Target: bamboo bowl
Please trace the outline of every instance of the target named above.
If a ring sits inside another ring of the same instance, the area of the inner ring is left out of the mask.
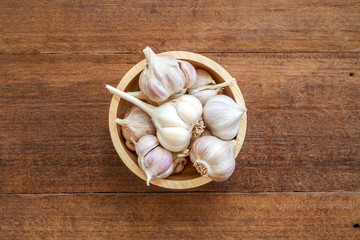
[[[144,173],[137,163],[137,154],[127,149],[124,139],[121,133],[121,127],[114,122],[117,117],[122,118],[127,108],[131,106],[129,102],[116,96],[113,96],[111,102],[109,113],[109,129],[114,146],[118,154],[127,167],[135,174],[146,182],[146,177]],[[150,184],[171,189],[185,189],[197,187],[213,181],[210,178],[201,176],[192,165],[190,160],[182,173],[172,175],[164,179],[152,179]],[[172,51],[159,54],[160,55],[169,55],[179,59],[188,61],[196,68],[201,68],[209,72],[217,83],[227,81],[232,79],[231,75],[222,67],[211,59],[198,54],[182,51]],[[121,80],[117,87],[118,89],[126,92],[139,90],[138,81],[140,74],[147,64],[145,59],[144,59],[129,70]],[[247,121],[247,116],[245,112],[242,117],[239,131],[236,138],[237,144],[234,154],[235,158],[239,153],[245,137]],[[241,92],[236,84],[232,84],[224,89],[224,94],[231,97],[239,104],[245,106],[245,103]]]

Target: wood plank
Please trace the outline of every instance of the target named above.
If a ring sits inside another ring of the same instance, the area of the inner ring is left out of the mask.
[[[233,54],[204,54],[223,65],[238,81],[248,107],[248,129],[243,148],[238,158],[236,171],[228,181],[221,183],[211,183],[194,190],[205,191],[257,192],[262,191],[360,191],[360,94],[359,54],[354,53],[320,54],[313,53],[299,54],[278,53],[266,54]],[[108,130],[108,112],[111,96],[103,86],[107,83],[115,86],[128,69],[138,61],[142,59],[142,55],[12,55],[0,55],[0,158],[0,193],[94,192],[130,192],[167,191],[154,186],[146,187],[144,182],[129,171],[120,160],[113,147]]]
[[[241,194],[208,194],[192,193],[186,194],[165,193],[161,194],[93,194],[19,195],[0,195],[0,238],[4,240],[9,239],[145,239],[318,239],[360,239],[360,229],[352,227],[360,221],[360,193],[313,193]]]
[[[324,1],[319,0],[299,1],[278,0],[214,1],[190,1],[118,1],[53,1],[29,1],[8,0],[0,2],[0,53],[131,53],[138,52],[149,44],[156,50],[183,50],[199,52],[319,52],[360,52],[360,9],[358,1],[342,1],[338,0]]]

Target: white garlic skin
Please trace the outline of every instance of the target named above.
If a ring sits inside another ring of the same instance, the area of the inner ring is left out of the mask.
[[[136,152],[138,155],[138,163],[140,167],[146,175],[147,179],[147,184],[149,187],[150,180],[154,178],[166,178],[172,173],[174,168],[173,163],[173,156],[171,152],[165,149],[158,145],[159,143],[154,135],[148,135],[141,138],[136,145]]]
[[[233,99],[225,95],[216,95],[208,100],[204,106],[203,116],[205,124],[210,130],[213,135],[223,140],[230,140],[234,138],[237,134],[240,127],[240,123],[242,115],[246,112],[246,108],[237,104]]]
[[[185,87],[186,81],[186,77],[184,73],[181,69],[177,59],[170,56],[161,56],[157,55],[152,51],[150,47],[146,47],[143,51],[145,55],[148,64],[142,72],[139,78],[139,85],[140,89],[151,101],[158,102],[163,102],[167,100],[171,95],[179,92]]]
[[[130,150],[135,151],[135,147],[131,139],[131,138],[136,142],[142,137],[146,135],[156,135],[156,129],[152,122],[150,116],[137,106],[131,106],[126,112],[123,119],[116,118],[115,122],[121,126],[121,130],[124,137],[126,141],[125,144]]]
[[[186,94],[181,96],[176,99],[172,100],[169,104],[172,104],[176,109],[179,116],[185,123],[190,125],[194,124],[200,119],[202,112],[203,108],[201,103],[196,97],[189,95]]]
[[[224,141],[217,138],[213,136],[204,136],[197,139],[192,145],[190,153],[190,159],[200,174],[204,176],[207,176],[213,180],[218,182],[227,180],[233,173],[235,169],[235,160],[234,153],[236,145],[236,140],[228,141]]]

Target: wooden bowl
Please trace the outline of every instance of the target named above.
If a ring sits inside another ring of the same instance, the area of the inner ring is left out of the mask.
[[[137,163],[137,154],[127,149],[124,139],[122,135],[120,126],[114,122],[117,117],[122,118],[126,109],[132,105],[132,104],[116,96],[113,96],[110,107],[109,116],[109,127],[112,140],[115,148],[118,154],[127,167],[135,174],[146,182],[146,177],[144,173]],[[201,176],[192,165],[190,161],[181,173],[172,175],[164,179],[152,179],[150,183],[151,184],[170,189],[186,189],[200,186],[212,181],[210,178]],[[218,64],[210,59],[201,55],[189,52],[181,51],[171,51],[158,54],[161,55],[169,55],[179,59],[188,61],[196,68],[201,68],[209,72],[215,81],[219,83],[226,81],[231,80],[232,76],[222,67]],[[126,92],[139,90],[138,81],[140,73],[142,72],[147,63],[145,59],[144,59],[128,71],[121,80],[117,87],[118,89]],[[237,156],[242,146],[245,137],[247,121],[247,116],[245,112],[242,117],[240,128],[236,138],[237,144],[234,155]],[[241,92],[236,84],[232,84],[224,89],[224,94],[232,97],[239,105],[246,106]]]

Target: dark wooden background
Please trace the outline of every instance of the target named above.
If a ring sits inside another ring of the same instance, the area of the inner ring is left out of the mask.
[[[206,1],[36,1],[2,0],[0,7],[0,239],[276,239],[360,239],[360,1],[282,0]],[[135,64],[144,58],[141,51],[147,44],[157,51],[182,50],[200,53],[218,62],[237,78],[248,108],[248,129],[234,175],[226,182],[218,183],[213,182],[201,187],[184,191],[167,190],[155,186],[147,187],[145,182],[130,172],[119,158],[112,144],[108,128],[108,113],[111,96],[105,89],[104,84],[117,85],[124,74]]]

